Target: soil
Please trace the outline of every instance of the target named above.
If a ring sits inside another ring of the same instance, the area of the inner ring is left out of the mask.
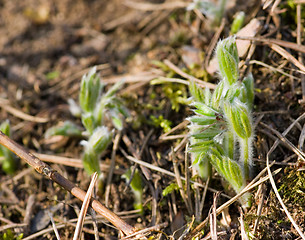
[[[290,43],[296,44],[298,35],[302,44],[304,33],[304,19],[302,15],[298,18],[296,5],[284,2],[277,5],[276,1],[267,6],[266,1],[229,1],[224,17],[223,27],[213,26],[208,15],[195,11],[185,11],[191,1],[169,1],[155,0],[145,1],[61,0],[33,1],[2,0],[0,5],[0,123],[9,120],[11,128],[11,139],[33,152],[54,169],[84,190],[89,186],[90,178],[81,166],[53,161],[52,156],[81,159],[83,148],[80,144],[81,139],[61,136],[46,138],[45,133],[49,128],[69,120],[82,127],[81,121],[72,115],[67,101],[72,98],[77,103],[81,77],[96,65],[107,89],[118,81],[125,80],[125,84],[118,94],[130,112],[121,132],[115,131],[114,135],[118,137],[118,147],[111,143],[101,157],[104,178],[96,188],[96,198],[132,226],[142,230],[157,225],[149,235],[154,239],[182,239],[207,217],[216,197],[218,206],[226,202],[231,194],[217,173],[213,173],[206,196],[201,217],[193,219],[179,191],[175,190],[163,197],[162,191],[170,185],[178,190],[177,179],[159,171],[148,169],[130,160],[131,156],[173,173],[176,165],[182,176],[193,171],[185,164],[189,158],[185,153],[188,129],[184,122],[192,113],[191,108],[184,104],[189,94],[186,86],[177,82],[171,83],[152,84],[151,80],[169,78],[186,80],[190,76],[217,85],[218,73],[211,69],[214,49],[218,40],[228,36],[235,12],[246,11],[245,26],[253,19],[260,21],[260,28],[254,31],[257,38],[246,55],[241,58],[240,71],[242,76],[251,71],[255,80],[255,100],[253,113],[256,130],[254,146],[254,177],[266,167],[267,154],[279,136],[273,130],[282,133],[304,113],[305,86],[302,66],[304,51],[301,47],[291,47]],[[15,170],[11,175],[0,169],[0,239],[15,239],[22,234],[24,239],[56,239],[50,220],[55,222],[61,239],[72,239],[82,202],[55,183],[37,173],[22,160],[18,158]],[[268,180],[251,190],[253,197],[252,208],[245,210],[242,221],[239,202],[235,202],[226,212],[227,222],[220,215],[217,219],[217,231],[220,239],[240,239],[245,231],[259,239],[295,239],[300,236],[283,210]],[[294,150],[304,148],[303,118],[287,133],[286,138],[271,154],[269,161],[277,161],[270,170],[283,169],[273,178],[288,210],[304,233],[304,209],[303,154]],[[83,239],[97,239],[96,233],[102,239],[120,239],[120,232],[107,221],[89,211],[82,235]],[[121,175],[130,168],[139,170],[143,186],[143,212],[134,210],[134,195],[128,183]],[[196,195],[202,196],[204,188],[191,186],[187,195],[195,210]],[[110,184],[106,184],[114,148],[115,168]],[[214,232],[206,225],[200,236],[204,237]],[[191,179],[202,184],[206,184],[195,174]],[[282,54],[274,45],[283,47],[287,51]],[[169,139],[164,133],[168,129],[173,129]],[[276,41],[261,41],[259,37]],[[214,192],[222,192],[217,198]],[[175,158],[171,153],[175,147]],[[301,30],[297,31],[298,23]]]

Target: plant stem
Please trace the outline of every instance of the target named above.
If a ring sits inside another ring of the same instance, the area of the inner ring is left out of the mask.
[[[251,159],[252,149],[251,143],[252,141],[252,137],[245,139],[240,139],[240,158],[241,162],[243,165],[244,170],[245,180],[249,180],[250,178]]]

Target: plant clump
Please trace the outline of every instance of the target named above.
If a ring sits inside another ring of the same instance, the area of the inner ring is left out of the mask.
[[[247,75],[240,83],[239,78],[239,59],[235,39],[235,37],[230,37],[218,43],[216,50],[216,56],[219,64],[220,80],[213,93],[208,89],[203,89],[194,83],[191,83],[189,88],[192,96],[191,106],[195,108],[194,111],[195,115],[188,118],[191,124],[189,125],[190,133],[190,149],[193,165],[198,171],[200,176],[205,179],[211,175],[211,167],[213,166],[216,170],[231,186],[238,193],[246,186],[247,182],[250,178],[253,167],[252,160],[252,145],[254,132],[251,112],[254,96],[253,78],[251,74]],[[243,206],[250,206],[249,195],[245,194],[241,200]]]
[[[126,117],[129,115],[128,111],[120,100],[116,95],[117,91],[122,87],[123,82],[118,82],[112,86],[109,90],[103,93],[105,85],[104,83],[103,85],[95,67],[90,70],[88,74],[83,76],[80,87],[79,98],[79,105],[71,99],[69,100],[70,110],[73,115],[81,118],[84,130],[72,122],[66,121],[63,125],[55,126],[47,130],[46,137],[57,135],[85,137],[88,139],[80,142],[84,146],[83,159],[83,165],[86,172],[90,175],[96,172],[100,175],[99,160],[100,156],[111,142],[113,133],[106,125],[106,120],[110,119],[114,127],[118,130],[122,130],[123,126],[123,121],[122,116]]]

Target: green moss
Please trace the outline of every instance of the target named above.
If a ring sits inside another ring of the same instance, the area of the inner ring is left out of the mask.
[[[281,195],[285,203],[294,205],[296,204],[304,209],[305,209],[305,172],[303,171],[299,171],[293,170],[291,171],[290,171],[286,174],[284,176],[281,180],[281,185],[279,188],[279,192]]]

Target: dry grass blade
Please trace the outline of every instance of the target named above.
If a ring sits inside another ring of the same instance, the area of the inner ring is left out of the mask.
[[[116,152],[118,148],[119,141],[121,137],[121,133],[120,133],[116,135],[114,140],[112,153],[111,157],[111,161],[109,171],[107,178],[105,194],[105,206],[108,207],[109,198],[111,186],[112,177],[114,172],[115,166],[115,158]]]
[[[188,120],[184,120],[184,121],[180,123],[176,126],[174,127],[169,131],[163,134],[158,138],[162,140],[169,139],[167,138],[169,134],[171,134],[176,131],[176,130],[185,128],[189,123],[189,121]],[[183,136],[184,138],[184,135]]]
[[[183,185],[181,180],[181,176],[178,168],[177,161],[175,154],[175,153],[172,149],[172,160],[174,168],[175,175],[177,183],[178,184],[180,193],[183,199],[186,206],[187,210],[190,216],[191,214],[192,216],[193,212],[192,206],[188,197],[185,193]]]
[[[0,232],[3,232],[8,229],[18,228],[22,228],[26,226],[26,223],[10,223],[6,225],[0,227]]]
[[[82,161],[81,159],[71,158],[60,156],[44,154],[33,152],[31,153],[43,161],[46,162],[54,163],[77,168],[84,168],[83,165]],[[110,167],[109,164],[100,163],[100,167],[101,171],[107,172],[110,171]],[[114,173],[120,175],[124,173],[126,171],[123,169],[114,169]]]
[[[58,240],[60,240],[61,239],[59,234],[55,223],[51,213],[48,211],[48,214],[51,220],[52,225],[55,235],[57,239]]]
[[[77,240],[81,238],[80,237],[85,218],[90,202],[94,188],[95,185],[97,180],[98,174],[95,172],[93,175],[88,189],[84,200],[82,206],[78,219],[78,220],[74,234],[73,239],[73,240]]]
[[[239,220],[241,228],[241,236],[242,240],[249,240],[247,233],[245,229],[245,227],[243,217],[243,212],[241,208],[240,209],[240,216]]]
[[[168,223],[166,222],[164,223],[163,223],[147,228],[146,228],[128,236],[121,238],[121,240],[134,239],[141,239],[139,238],[143,239],[143,236],[148,234],[154,231],[161,231],[159,230],[168,226]],[[165,233],[164,234],[165,236]]]
[[[168,60],[164,60],[164,63],[171,69],[181,76],[185,78],[195,82],[199,84],[200,86],[205,87],[212,89],[215,89],[216,85],[208,82],[205,82],[190,75],[186,73],[181,70],[171,62]]]
[[[270,47],[275,51],[291,62],[301,70],[304,72],[305,72],[305,68],[304,65],[303,65],[294,57],[284,49],[281,47],[275,44],[271,44],[271,46]]]
[[[299,79],[299,78],[287,73],[282,70],[278,68],[276,68],[264,63],[264,62],[259,61],[255,60],[251,60],[250,59],[249,64],[255,64],[260,65],[267,68],[271,70],[271,71],[278,72],[288,77],[295,79]]]
[[[258,190],[256,194],[257,196],[261,196],[260,197],[257,210],[256,215],[258,216],[256,220],[255,221],[254,227],[253,230],[253,235],[255,236],[256,231],[258,227],[259,222],[263,207],[264,201],[264,200],[266,193],[265,184],[261,184],[263,185],[260,185]]]
[[[188,203],[191,208],[193,212],[192,199],[191,189],[190,178],[190,171],[189,162],[188,153],[187,148],[188,150],[188,144],[187,144],[185,149],[184,160],[185,180],[186,178],[185,185],[186,192]]]
[[[210,180],[210,177],[208,177],[204,190],[202,194],[202,196],[199,208],[199,219],[203,218],[202,217],[202,214],[204,206],[205,201],[208,188]]]
[[[274,133],[279,135],[278,136],[280,139],[283,136],[284,137],[298,122],[305,118],[305,113],[303,114],[294,121],[285,131],[281,134],[273,129],[269,128],[268,126],[263,124],[263,126],[265,126],[272,131],[276,132]],[[276,147],[277,147],[281,140],[279,139],[277,139],[271,148],[270,151],[272,150],[272,153]],[[303,155],[302,151],[301,153],[300,152],[301,156]],[[294,146],[293,150],[295,148]],[[299,151],[298,148],[297,151]]]
[[[280,4],[281,0],[275,0],[275,1],[271,9],[271,14],[274,14],[275,10],[279,4]]]
[[[34,122],[39,123],[45,123],[49,121],[49,119],[47,118],[38,117],[29,115],[9,105],[8,101],[5,99],[0,98],[0,107],[3,108],[3,109],[16,117],[17,117],[26,121]]]
[[[298,155],[298,157],[304,161],[305,161],[305,154],[296,147],[285,137],[284,138],[284,133],[283,135],[281,134],[277,131],[271,128],[267,125],[261,122],[260,125],[261,125],[267,128],[273,132],[279,139],[280,140],[290,149]],[[273,148],[272,151],[274,150]]]
[[[274,44],[285,47],[285,48],[289,48],[300,52],[305,53],[305,47],[304,45],[300,45],[292,42],[282,41],[284,40],[275,39],[260,37],[241,36],[238,36],[235,38],[242,40],[247,40],[256,41],[271,45],[272,44]]]
[[[217,202],[219,195],[219,193],[215,193],[217,194],[214,194],[213,205],[211,211],[210,215],[209,213],[210,219],[210,231],[211,239],[213,240],[217,240],[217,217],[216,212]]]
[[[137,2],[128,0],[123,2],[123,4],[131,8],[132,8],[144,11],[153,11],[170,9],[183,8],[187,7],[190,4],[187,2],[179,1],[173,2],[173,1],[160,4],[155,4],[143,2]]]

